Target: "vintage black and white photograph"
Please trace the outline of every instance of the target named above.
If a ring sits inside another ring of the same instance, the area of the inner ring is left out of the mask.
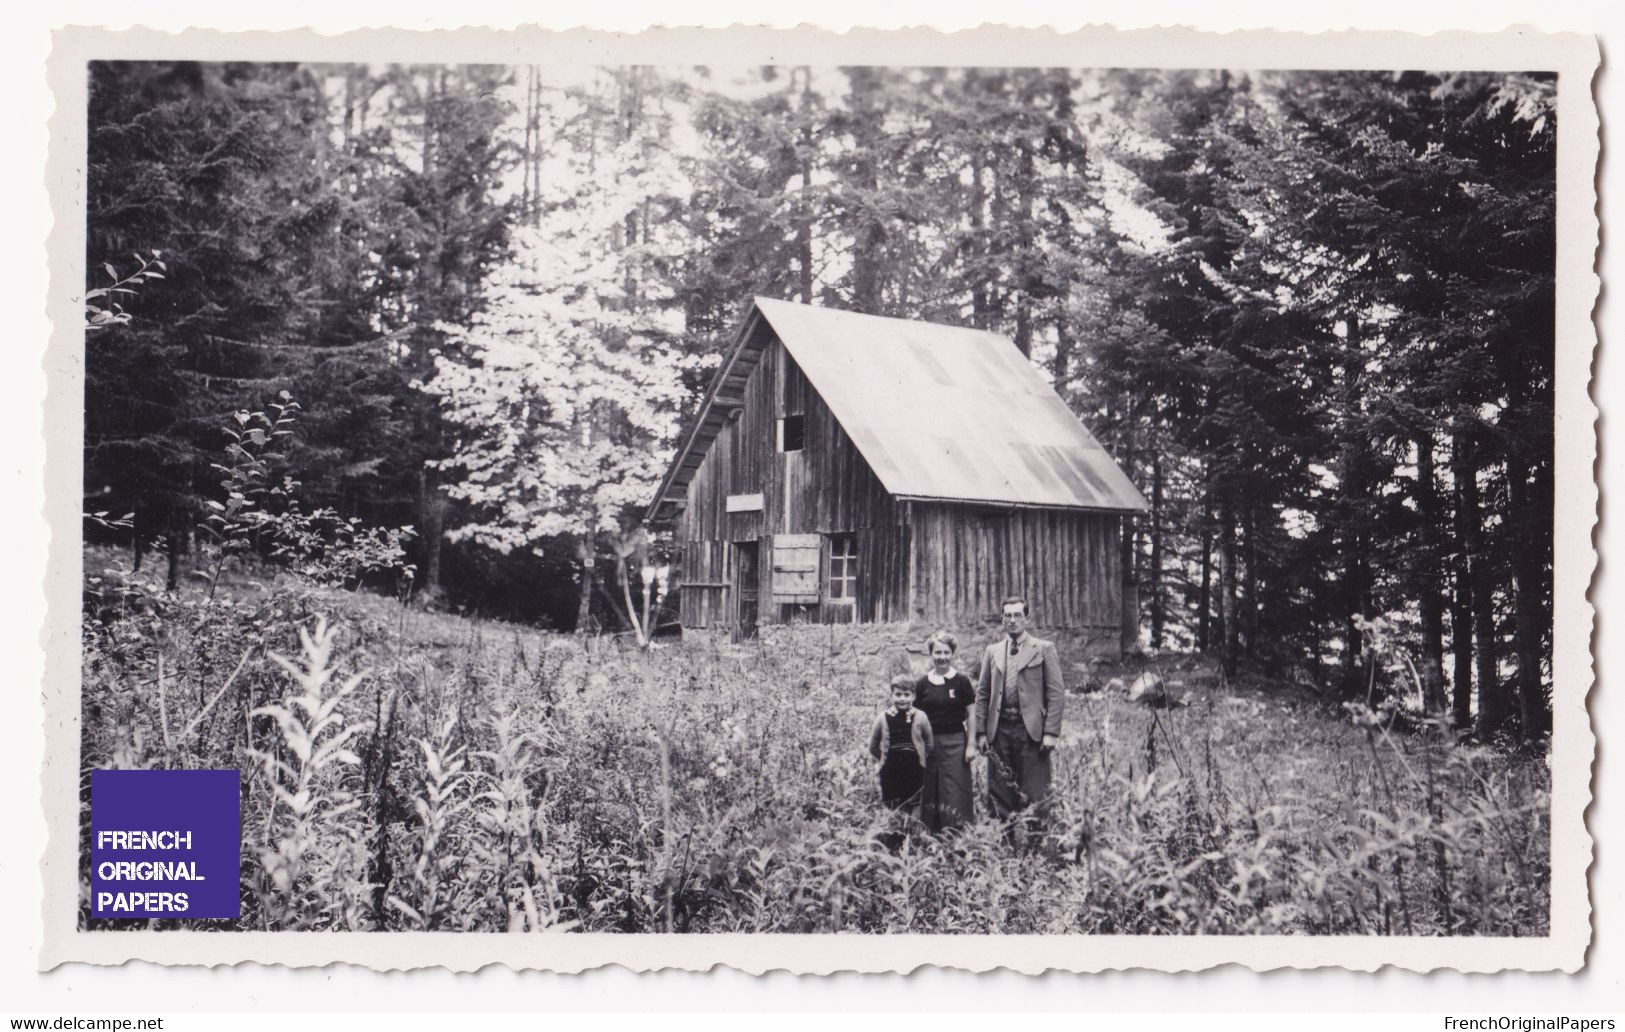
[[[1553,637],[1557,546],[1559,76],[1550,69],[1115,67],[1088,63],[510,63],[96,58],[82,62],[82,325],[68,328],[82,380],[78,524],[52,527],[78,571],[77,645],[76,748],[78,899],[58,901],[80,937],[208,931],[224,950],[243,932],[668,933],[1547,940],[1553,933],[1554,864],[1554,723],[1565,720],[1590,761],[1583,682],[1561,683]],[[93,771],[239,771],[240,916],[221,919],[99,917],[91,896]]]

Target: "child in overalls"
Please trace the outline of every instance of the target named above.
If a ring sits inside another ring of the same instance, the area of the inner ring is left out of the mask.
[[[917,815],[926,764],[933,742],[929,721],[913,706],[915,679],[909,675],[899,675],[890,682],[891,705],[879,715],[870,734],[869,751],[881,764],[878,772],[883,804],[892,811],[905,810],[912,816]]]

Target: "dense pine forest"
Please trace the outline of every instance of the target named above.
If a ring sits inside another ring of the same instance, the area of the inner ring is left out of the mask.
[[[97,63],[89,68],[84,480],[87,539],[172,590],[213,591],[234,563],[270,563],[333,588],[393,594],[414,605],[567,631],[617,631],[661,622],[665,543],[639,521],[677,439],[753,295],[993,329],[1009,336],[1044,372],[1152,502],[1121,542],[1148,653],[1202,651],[1226,678],[1257,673],[1350,698],[1409,661],[1425,709],[1482,732],[1539,740],[1548,728],[1552,615],[1555,79],[1511,74],[848,68],[693,69]],[[409,913],[432,927],[433,887]]]

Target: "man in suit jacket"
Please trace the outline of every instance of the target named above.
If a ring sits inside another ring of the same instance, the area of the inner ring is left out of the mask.
[[[1001,819],[1017,814],[1025,824],[1029,819],[1042,819],[1050,792],[1052,752],[1059,739],[1065,702],[1059,658],[1054,644],[1027,633],[1029,611],[1023,596],[1010,596],[1002,603],[1002,620],[1006,636],[985,649],[978,673],[974,720],[978,752],[988,756],[988,794],[991,811]]]

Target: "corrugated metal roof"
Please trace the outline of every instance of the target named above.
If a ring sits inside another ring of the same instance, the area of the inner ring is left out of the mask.
[[[756,297],[733,351],[728,355],[648,512],[652,521],[667,515],[723,424],[726,409],[717,407],[740,391],[771,335],[780,339],[888,491],[896,497],[1032,507],[1141,511],[1149,508],[1140,493],[1036,369],[1007,338],[987,331],[854,313]]]
[[[893,496],[1026,506],[1145,511],[1145,498],[1034,367],[1007,338],[987,331],[840,311],[757,297],[756,306],[887,489]]]

